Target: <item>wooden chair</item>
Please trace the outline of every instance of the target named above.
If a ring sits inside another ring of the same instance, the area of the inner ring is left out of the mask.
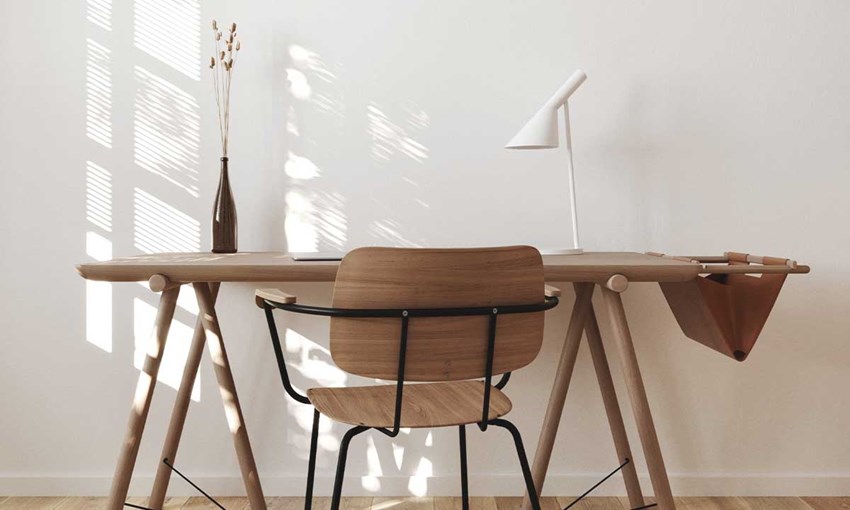
[[[257,290],[256,302],[265,312],[283,385],[287,393],[297,401],[314,406],[305,509],[311,508],[320,414],[352,426],[341,440],[331,510],[338,510],[349,444],[353,437],[372,428],[392,438],[403,428],[458,426],[459,433],[462,499],[464,510],[469,509],[465,425],[475,423],[483,432],[490,425],[506,428],[513,437],[525,482],[534,510],[541,510],[518,428],[502,417],[511,410],[511,400],[502,392],[512,372],[530,363],[538,354],[543,339],[544,311],[557,306],[559,290],[544,286],[542,258],[536,248],[520,247],[449,249],[362,248],[350,252],[341,262],[335,283],[331,308],[298,305],[295,297],[276,290]],[[370,378],[393,381],[396,384],[333,388],[314,388],[301,395],[291,385],[273,315],[273,309],[330,317],[330,352],[335,363],[346,372]],[[492,375],[501,375],[501,379],[493,386]]]

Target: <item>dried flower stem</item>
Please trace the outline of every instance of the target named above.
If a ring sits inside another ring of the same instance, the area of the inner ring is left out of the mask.
[[[235,32],[236,24],[231,24],[225,43],[226,51],[221,48],[222,33],[218,31],[217,21],[213,20],[212,25],[216,53],[212,58],[210,66],[213,73],[213,83],[215,92],[217,111],[217,118],[219,126],[223,157],[227,157],[228,153],[230,122],[230,106],[233,64],[235,64],[237,55],[241,47]]]

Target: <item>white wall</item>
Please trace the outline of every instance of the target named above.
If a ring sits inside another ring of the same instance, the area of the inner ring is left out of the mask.
[[[137,284],[87,285],[72,269],[81,261],[158,250],[206,250],[218,155],[210,78],[200,64],[211,51],[208,20],[239,21],[244,45],[233,88],[232,170],[243,250],[331,248],[364,244],[466,245],[526,242],[558,247],[570,241],[561,152],[504,152],[503,144],[577,66],[590,76],[572,102],[581,231],[585,248],[703,254],[734,250],[793,257],[814,267],[811,275],[790,278],[750,360],[740,365],[683,338],[656,285],[634,285],[625,298],[665,457],[676,494],[850,494],[848,295],[850,241],[846,235],[850,116],[848,2],[828,1],[487,2],[483,1],[243,2],[163,0],[48,2],[1,2],[4,92],[0,97],[2,311],[0,317],[0,494],[104,494],[108,487],[137,374],[133,359],[149,331],[156,296]],[[306,465],[309,412],[287,401],[278,382],[262,317],[251,304],[249,285],[228,285],[222,290],[221,319],[266,493],[301,494]],[[450,431],[413,432],[392,442],[377,434],[354,441],[347,492],[457,494],[456,436]],[[587,352],[582,349],[545,492],[574,494],[616,464]],[[210,365],[205,362],[177,465],[215,493],[242,492]],[[133,492],[143,494],[150,485],[196,307],[185,291],[142,447]],[[513,415],[533,452],[571,298],[548,321],[542,357],[512,380]],[[505,433],[470,434],[473,493],[520,494],[520,474]],[[284,325],[298,385],[355,382],[328,365],[325,322],[295,318]],[[327,424],[322,430],[318,491],[327,493],[342,427]],[[291,285],[304,301],[328,302],[330,285]],[[602,490],[617,494],[623,486],[613,479]],[[189,491],[175,480],[173,493]]]

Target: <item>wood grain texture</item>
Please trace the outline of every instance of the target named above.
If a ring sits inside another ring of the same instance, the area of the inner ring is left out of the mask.
[[[162,510],[179,510],[183,508],[189,500],[189,497],[170,497],[165,499],[162,505]],[[152,508],[150,499],[143,497],[129,497],[127,501],[134,504]],[[99,508],[98,506],[93,508]]]
[[[405,385],[402,404],[401,426],[415,428],[448,426],[475,423],[481,420],[483,402],[484,384],[480,381],[462,381],[458,382],[411,384]],[[324,415],[343,423],[373,427],[392,427],[394,420],[396,385],[381,385],[340,388],[317,388],[308,390],[307,395],[313,405]],[[491,391],[490,410],[490,420],[507,414],[511,408],[511,401],[498,389],[493,387]]]
[[[279,289],[267,288],[256,289],[255,294],[255,302],[258,307],[263,308],[265,300],[283,304],[291,304],[296,303],[297,299],[296,295],[289,294]]]
[[[53,510],[67,498],[55,497],[11,497],[0,503],[0,509],[5,510]],[[101,501],[105,504],[106,499],[102,497]]]
[[[750,510],[750,508],[743,499],[731,497],[724,498],[716,497],[693,497],[689,498],[674,498],[677,506],[678,510]]]
[[[474,497],[478,506],[486,508],[490,508],[494,505],[487,501],[489,499],[493,500],[496,510],[519,510],[522,503],[522,497],[495,497],[491,498],[483,497]],[[563,507],[559,504],[559,500],[555,497],[546,496],[540,498],[541,510],[561,510]],[[450,498],[455,500],[456,510],[461,510],[461,498]],[[470,506],[472,510],[472,500]]]
[[[434,510],[435,504],[435,498],[431,497],[375,497],[372,502],[371,507],[372,510]],[[348,498],[343,498],[341,506],[344,510]],[[364,507],[359,510],[369,510],[370,507]]]
[[[434,510],[462,510],[462,501],[460,497],[434,497]],[[469,510],[498,510],[496,502],[496,498],[490,497],[476,497],[474,496],[469,498]]]
[[[218,282],[231,281],[254,282],[333,282],[340,262],[330,261],[294,261],[288,254],[279,252],[243,252],[232,254],[197,253],[164,253],[118,258],[107,261],[85,263],[77,266],[77,271],[86,279],[117,282],[148,281],[153,274],[163,274],[173,281],[187,283],[198,281]],[[700,274],[702,265],[631,252],[588,252],[578,255],[543,255],[545,281],[553,282],[606,282],[613,274],[622,274],[631,282],[688,281]]]
[[[571,510],[622,510],[632,507],[623,506],[618,498],[614,497],[589,497],[584,499],[574,506]],[[559,509],[565,508],[569,504],[575,501],[576,497],[558,497]]]
[[[839,510],[850,509],[850,497],[803,497],[802,500],[810,507],[814,510]]]
[[[685,497],[675,499],[678,510],[785,510],[789,509],[812,510],[841,510],[850,507],[850,497]],[[457,497],[347,497],[342,499],[341,510],[461,510],[461,499]],[[49,497],[0,497],[0,510],[65,510],[79,508],[95,510],[105,507],[107,498]],[[471,510],[517,510],[521,501],[520,497],[472,497],[470,503]],[[629,510],[628,501],[625,497],[588,497],[574,507],[575,510]],[[166,499],[166,510],[217,509],[201,497],[178,497]],[[300,497],[266,497],[267,509],[272,510],[302,510],[304,499]],[[540,499],[543,510],[560,510],[576,498],[573,497],[545,497]],[[243,510],[248,508],[247,498],[229,497],[220,499],[228,510]],[[313,500],[313,510],[328,510],[331,498],[318,497]],[[131,503],[146,504],[146,498],[128,498]],[[83,502],[91,506],[80,507]]]
[[[55,510],[92,510],[106,507],[105,506],[104,502],[101,498],[89,497],[69,497],[64,499],[55,507]]]
[[[811,510],[811,507],[805,503],[802,499],[795,497],[749,497],[745,501],[750,510]]]
[[[249,504],[248,499],[243,497],[217,497],[216,499],[222,506],[228,510],[248,510],[252,508]],[[180,510],[221,510],[207,499],[201,496],[197,496],[189,498],[185,505]]]
[[[350,252],[341,263],[335,284],[332,302],[334,307],[348,309],[413,309],[505,306],[542,303],[544,286],[542,258],[535,248],[518,246],[501,248],[445,249],[363,248]],[[489,316],[412,318],[409,322],[405,375],[406,381],[445,381],[471,379],[485,376]],[[366,377],[393,380],[397,377],[401,318],[382,319],[346,318],[332,317],[330,321],[330,349],[333,360],[344,371]],[[500,315],[497,320],[496,345],[493,362],[493,374],[499,374],[518,369],[533,361],[542,346],[544,313]]]

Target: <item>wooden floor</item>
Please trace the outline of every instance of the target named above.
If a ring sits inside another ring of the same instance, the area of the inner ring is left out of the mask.
[[[835,510],[850,509],[850,497],[819,498],[815,497],[745,497],[741,498],[695,497],[691,498],[676,498],[677,510]],[[342,499],[341,510],[461,510],[460,498],[450,497],[401,498],[397,497],[350,497]],[[64,497],[0,497],[0,510],[78,510],[101,509],[105,507],[106,498]],[[500,497],[472,497],[470,503],[470,510],[518,510],[521,498]],[[590,497],[572,508],[576,510],[629,510],[629,505],[625,498]],[[188,509],[198,510],[219,509],[202,497],[170,498],[164,507],[169,510]],[[303,498],[267,498],[268,510],[303,510]],[[548,497],[541,500],[542,510],[561,510],[574,499],[567,497]],[[231,498],[218,499],[227,510],[249,510],[247,498]],[[329,510],[330,498],[314,498],[313,510]],[[131,498],[129,502],[144,506],[145,498]]]

